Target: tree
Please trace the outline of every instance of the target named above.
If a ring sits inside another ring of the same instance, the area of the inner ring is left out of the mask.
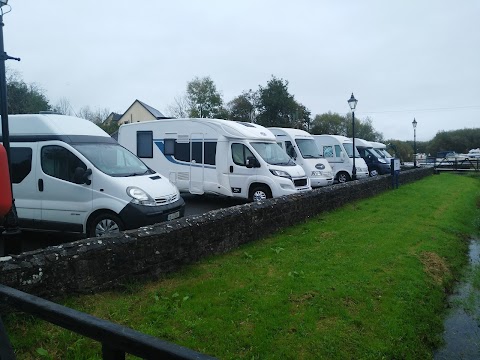
[[[29,84],[25,83],[18,73],[14,72],[9,72],[7,79],[7,105],[9,114],[27,114],[38,113],[41,111],[48,111],[52,109],[45,94],[45,91],[37,85],[33,83]]]
[[[236,97],[227,104],[229,114],[228,118],[232,120],[238,121],[251,122],[255,122],[256,112],[256,108],[255,106],[257,101],[256,97],[256,93],[251,90],[247,91],[249,92],[244,92],[240,95]]]
[[[209,76],[201,79],[197,77],[187,84],[187,94],[186,96],[188,104],[188,114],[190,117],[211,118],[227,118],[227,112],[225,108],[223,108],[223,102],[221,94],[218,92],[214,83]]]
[[[59,99],[53,108],[54,111],[64,115],[73,115],[74,113],[70,104],[70,103],[67,98],[63,97]]]
[[[374,141],[383,142],[383,134],[377,131],[373,127],[372,120],[368,117],[364,120],[362,120],[355,118],[355,137],[369,141]],[[351,116],[350,113],[347,117],[347,122],[348,136],[352,138],[352,127]]]
[[[188,102],[186,95],[182,95],[174,98],[174,103],[170,105],[167,106],[167,110],[170,116],[176,118],[184,118],[188,117],[188,113],[189,109]]]
[[[409,143],[405,141],[395,140],[392,139],[385,142],[387,146],[387,151],[395,157],[400,159],[401,163],[413,161],[413,156],[414,152],[413,148]]]
[[[466,153],[470,149],[479,147],[480,132],[480,128],[466,128],[452,131],[439,131],[427,146],[427,152],[434,156],[440,151],[454,151],[458,153]]]
[[[268,82],[266,87],[259,86],[258,95],[258,102],[257,106],[258,114],[256,121],[259,124],[268,127],[274,126],[281,127],[292,127],[299,126],[299,119],[303,128],[305,123],[309,124],[310,120],[310,112],[302,105],[296,102],[293,95],[288,92],[288,81],[271,76],[272,78]]]
[[[108,116],[111,113],[109,109],[107,108],[93,110],[88,106],[84,106],[78,111],[77,116],[81,118],[83,118],[89,120],[98,125],[103,123],[103,122]]]
[[[338,135],[347,136],[347,118],[337,113],[328,112],[320,115],[317,114],[312,122],[312,125],[310,131],[313,134],[323,134]]]

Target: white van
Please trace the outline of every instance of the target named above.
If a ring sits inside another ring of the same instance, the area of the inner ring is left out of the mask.
[[[30,115],[9,115],[9,122],[13,191],[20,227],[26,229],[80,233],[93,237],[152,224],[184,216],[185,204],[176,187],[165,177],[160,175],[149,168],[133,154],[121,146],[98,126],[87,120],[68,116],[52,114],[34,114]]]
[[[276,136],[277,142],[298,165],[302,166],[310,180],[312,188],[325,186],[333,184],[334,180],[331,166],[320,151],[312,135],[303,130],[290,128],[267,128]]]
[[[118,142],[134,153],[153,169],[166,176],[177,186],[180,191],[195,194],[213,194],[250,199],[251,201],[308,191],[311,187],[303,168],[298,165],[279,147],[273,134],[263,126],[250,123],[216,119],[164,119],[122,125],[118,132]]]
[[[360,156],[357,149],[353,150],[353,145],[352,140],[346,137],[337,135],[313,135],[318,147],[323,153],[324,158],[328,160],[333,170],[334,176],[337,181],[341,183],[349,181],[352,179],[353,162],[353,157],[355,153],[355,159],[356,175],[357,179],[367,178],[369,175],[368,168],[364,160]]]

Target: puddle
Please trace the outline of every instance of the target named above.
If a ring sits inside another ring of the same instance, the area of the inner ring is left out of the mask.
[[[450,311],[444,322],[444,332],[443,336],[445,344],[442,348],[438,349],[434,355],[434,360],[459,359],[467,360],[480,359],[480,290],[477,285],[480,279],[480,239],[472,239],[469,246],[469,258],[470,262],[468,272],[465,281],[457,285],[453,294],[449,297],[448,302],[450,307]],[[472,286],[476,276],[477,287]]]

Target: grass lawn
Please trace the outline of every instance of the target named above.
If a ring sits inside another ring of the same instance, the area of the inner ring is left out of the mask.
[[[442,174],[406,185],[373,198],[353,203],[335,211],[318,215],[307,222],[242,247],[225,255],[208,258],[156,282],[126,285],[125,290],[65,299],[65,305],[222,359],[431,359],[433,349],[440,345],[446,297],[455,280],[460,277],[467,259],[468,237],[480,229],[480,182],[478,177]],[[101,359],[100,344],[29,316],[11,314],[3,319],[19,359]]]

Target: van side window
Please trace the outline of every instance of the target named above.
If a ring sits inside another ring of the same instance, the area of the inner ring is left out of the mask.
[[[251,157],[256,158],[253,154],[246,146],[242,144],[235,143],[231,145],[232,156],[233,162],[237,165],[242,166],[246,166],[246,162],[249,157]]]
[[[323,149],[323,153],[325,158],[332,157],[334,157],[333,152],[333,146],[329,146],[331,145],[327,146],[324,146]]]
[[[335,145],[335,156],[337,157],[341,157],[341,155],[342,151],[340,146],[339,145]]]
[[[164,153],[166,155],[174,155],[175,153],[175,139],[165,139],[164,144],[165,144]]]
[[[296,158],[297,156],[297,154],[294,148],[294,147],[290,141],[285,141],[285,149],[287,154],[292,158]]]
[[[182,161],[189,162],[191,161],[190,156],[190,143],[181,143],[175,142],[175,146],[174,155],[175,159]]]
[[[76,167],[80,167],[86,170],[86,165],[76,156],[68,150],[60,146],[54,145],[51,145],[42,147],[41,154],[41,166],[44,173],[53,177],[74,183],[74,175]]]
[[[137,131],[137,156],[143,158],[153,158],[153,132],[151,131]]]
[[[192,147],[192,162],[193,160],[197,163],[203,163],[203,155],[202,142],[198,141],[194,141],[191,143]]]
[[[31,171],[32,163],[32,149],[27,147],[11,147],[10,151],[12,176],[12,183],[17,184],[24,180]]]
[[[216,163],[216,148],[217,142],[204,142],[204,163],[210,165],[215,165]]]

